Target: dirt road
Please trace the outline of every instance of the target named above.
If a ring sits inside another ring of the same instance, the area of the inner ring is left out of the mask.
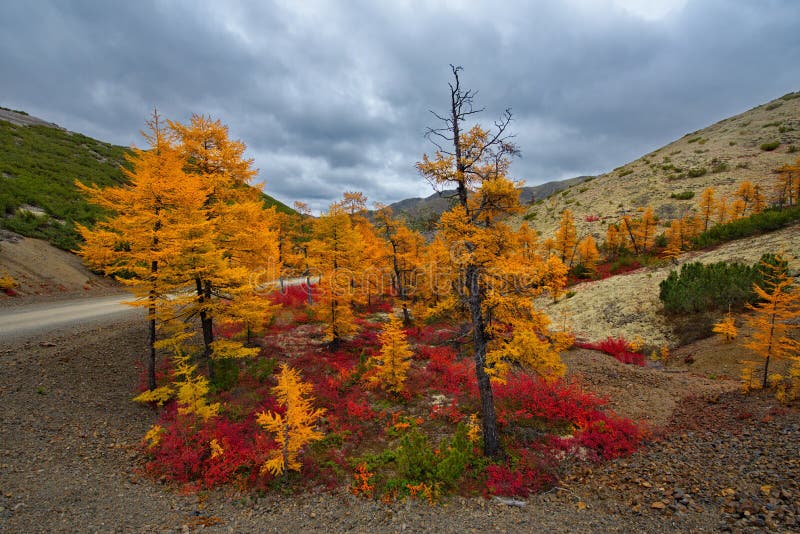
[[[140,309],[124,304],[130,297],[116,295],[107,297],[89,298],[82,298],[59,302],[43,302],[5,308],[0,308],[0,339],[14,339],[24,336],[39,333],[44,333],[55,328],[61,328],[79,324],[83,325],[98,324],[130,317],[143,313]]]

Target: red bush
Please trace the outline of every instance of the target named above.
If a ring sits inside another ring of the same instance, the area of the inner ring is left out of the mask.
[[[627,364],[632,364],[641,366],[645,366],[645,360],[642,354],[630,351],[628,343],[623,337],[615,338],[607,337],[607,339],[596,343],[576,342],[575,346],[586,349],[601,351],[612,356],[621,362]]]
[[[284,291],[275,291],[269,294],[270,300],[275,304],[279,304],[286,308],[299,309],[304,308],[307,304],[307,287],[304,283],[299,285],[292,285],[285,287]],[[316,286],[312,284],[312,294]]]

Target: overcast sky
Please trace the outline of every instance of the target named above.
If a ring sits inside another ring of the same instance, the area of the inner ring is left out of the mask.
[[[0,9],[0,106],[19,109],[99,139],[124,145],[141,144],[139,133],[154,105],[168,118],[184,122],[194,113],[209,114],[230,126],[231,136],[245,142],[267,192],[288,203],[301,199],[319,210],[348,190],[363,190],[371,200],[387,203],[413,196],[426,196],[432,192],[413,164],[433,148],[423,136],[425,127],[436,123],[427,110],[447,111],[450,63],[464,66],[462,85],[478,91],[477,103],[487,109],[478,119],[488,125],[508,106],[514,114],[512,129],[523,155],[512,167],[513,176],[530,184],[608,171],[694,130],[800,88],[800,0],[584,0],[524,2],[413,1],[251,1],[134,1],[4,0]]]

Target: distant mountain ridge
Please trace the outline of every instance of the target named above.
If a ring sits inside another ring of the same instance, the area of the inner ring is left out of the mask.
[[[402,200],[389,205],[395,215],[406,220],[407,224],[413,228],[420,230],[430,230],[441,215],[451,207],[451,202],[447,191],[440,193],[436,193],[424,198],[416,197]],[[520,188],[520,200],[522,204],[531,204],[537,201],[548,197],[555,193],[592,179],[592,176],[580,176],[559,181],[552,181],[535,186],[527,186]]]

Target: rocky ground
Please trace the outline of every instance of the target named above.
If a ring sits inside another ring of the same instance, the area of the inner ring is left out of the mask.
[[[385,504],[353,497],[343,491],[295,496],[242,494],[229,490],[188,495],[137,474],[137,444],[154,419],[154,412],[130,402],[131,391],[141,376],[136,367],[147,346],[144,324],[132,321],[55,333],[0,344],[0,532],[88,531],[173,532],[200,529],[216,532],[356,531],[385,532],[498,532],[516,530],[566,532],[680,531],[689,532],[772,530],[788,532],[800,530],[800,411],[781,407],[767,397],[741,397],[734,382],[704,378],[682,371],[629,367],[592,351],[575,351],[565,356],[572,373],[590,389],[612,396],[611,407],[621,413],[646,420],[654,432],[646,447],[634,456],[594,468],[575,464],[556,490],[511,505],[480,498],[452,498],[432,507],[425,502],[407,501]]]

